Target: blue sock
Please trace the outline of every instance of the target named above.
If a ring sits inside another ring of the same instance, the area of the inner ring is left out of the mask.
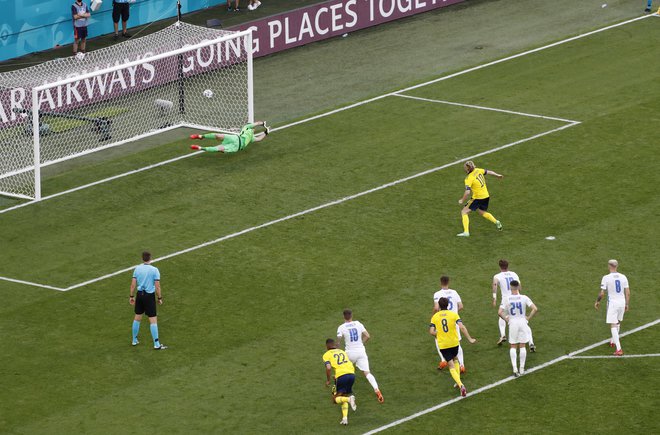
[[[151,334],[153,338],[155,348],[156,347],[158,347],[160,345],[158,335],[158,327],[156,323],[152,323],[154,324],[150,324],[150,328]]]
[[[140,326],[140,322],[135,320],[134,319],[132,326],[132,330],[133,342],[136,342],[137,340],[138,335]]]
[[[647,5],[649,6],[647,6],[649,10],[652,6],[652,0],[648,0]]]

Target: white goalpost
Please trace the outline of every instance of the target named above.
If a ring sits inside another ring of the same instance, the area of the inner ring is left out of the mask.
[[[191,127],[213,131],[238,132],[245,123],[254,122],[253,89],[252,40],[251,31],[235,32],[206,28],[178,22],[158,32],[89,53],[82,59],[71,57],[54,60],[29,68],[0,74],[0,195],[35,200],[41,200],[41,168],[180,127]]]

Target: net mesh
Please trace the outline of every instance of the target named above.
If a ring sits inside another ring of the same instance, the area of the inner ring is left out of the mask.
[[[30,197],[35,197],[35,184],[33,116],[39,116],[39,167],[56,163],[183,125],[200,125],[223,131],[237,131],[249,121],[248,56],[246,38],[232,32],[179,23],[152,34],[130,40],[86,54],[84,58],[69,57],[55,60],[24,69],[0,74],[0,194]],[[32,115],[32,95],[34,88],[46,84],[53,84],[38,92],[38,115]],[[170,54],[176,49],[197,46],[180,54]],[[83,75],[87,77],[64,84],[58,82]]]

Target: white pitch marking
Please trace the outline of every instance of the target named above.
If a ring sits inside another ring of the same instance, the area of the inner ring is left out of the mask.
[[[660,353],[654,353],[650,354],[626,354],[618,356],[614,355],[604,355],[582,356],[574,356],[570,359],[608,359],[631,358],[654,357],[660,357]]]
[[[641,20],[657,14],[646,15],[625,21],[582,34],[540,47],[480,65],[445,76],[382,95],[372,98],[360,101],[353,104],[311,117],[278,127],[271,129],[274,131],[291,127],[350,109],[390,96],[403,93],[462,75],[501,63],[521,57],[541,51],[566,43],[570,42],[621,26]]]
[[[416,89],[474,71],[534,53],[595,34],[634,22],[641,20],[653,15],[658,16],[658,14],[652,14],[639,17],[609,26],[569,38],[544,46],[474,67],[465,70],[393,92],[365,100],[346,106],[282,126],[270,129],[274,132],[334,114],[372,102],[386,97]],[[63,192],[42,198],[42,201],[48,199],[108,181],[120,177],[168,163],[167,161],[140,169],[129,173],[123,174]],[[31,201],[26,203],[0,210],[0,214],[19,208],[39,202],[40,201]],[[557,129],[549,131],[551,132],[557,131],[580,124],[577,121]],[[186,158],[196,154],[195,152],[179,158]],[[66,290],[77,288],[78,284],[65,289]],[[109,275],[116,276],[117,272]],[[546,132],[540,135],[550,134]]]
[[[20,280],[12,278],[0,276],[0,280],[16,283],[43,288],[60,291],[65,291],[67,290],[59,287],[58,287],[42,284],[32,282],[28,281]]]
[[[180,160],[188,158],[198,154],[203,153],[203,151],[197,151],[192,153],[187,154],[163,161],[137,169],[113,176],[74,188],[47,196],[43,197],[40,201],[32,201],[20,204],[4,209],[0,210],[0,214],[4,213],[33,204],[45,201],[46,200],[58,197],[70,193],[81,190],[110,181],[125,177],[126,176],[132,175],[161,166]]]
[[[367,432],[363,435],[370,435],[375,434],[435,411],[443,408],[470,397],[516,379],[513,375],[469,392],[466,397],[457,397],[413,414]],[[562,361],[573,359],[574,356],[600,346],[609,342],[609,338],[562,356],[561,356],[529,369],[527,369],[523,378],[534,372],[555,364]],[[620,334],[621,337],[635,333],[660,323],[660,318],[633,329]]]
[[[460,103],[452,102],[444,100],[439,100],[420,97],[400,94],[397,93],[392,95],[398,97],[434,103],[456,106],[481,110],[499,112],[527,117],[558,121],[568,123],[580,123],[577,121],[561,118],[528,113],[490,107]]]
[[[571,127],[580,124],[577,122],[571,124],[567,124],[554,129],[494,148],[436,167],[373,188],[320,205],[280,218],[227,235],[207,242],[154,259],[152,263],[178,256],[187,253],[225,241],[248,233],[263,228],[320,210],[333,206],[338,205],[357,198],[412,180],[473,159],[509,148]],[[70,286],[64,289],[66,291],[81,287],[90,284],[127,272],[135,268],[137,266],[131,266],[93,279]]]
[[[395,95],[449,79],[464,74],[537,52],[592,35],[597,33],[621,26],[652,16],[658,16],[658,13],[639,17],[569,38],[544,46],[474,67],[416,85],[368,99],[314,116],[278,127],[271,128],[272,132],[284,129],[351,109],[386,97]],[[42,198],[42,201],[83,189],[89,187],[139,172],[143,170],[152,169],[156,167],[176,161],[174,158],[160,163],[148,166],[138,170],[129,172],[92,183]],[[0,214],[40,202],[41,201],[30,201],[15,206],[0,210]],[[181,160],[190,157],[198,153],[193,153],[180,157]]]

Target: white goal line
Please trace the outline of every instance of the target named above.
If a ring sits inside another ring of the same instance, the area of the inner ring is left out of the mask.
[[[459,396],[455,398],[418,412],[367,432],[363,435],[370,435],[375,434],[407,422],[419,417],[446,407],[460,401],[476,395],[518,378],[510,376],[500,380],[469,392],[466,397]],[[569,360],[573,359],[578,355],[609,342],[609,338],[585,347],[565,355],[561,356],[529,369],[525,371],[525,376],[565,360]],[[622,337],[633,334],[656,325],[660,323],[660,318],[628,331],[619,334]]]

